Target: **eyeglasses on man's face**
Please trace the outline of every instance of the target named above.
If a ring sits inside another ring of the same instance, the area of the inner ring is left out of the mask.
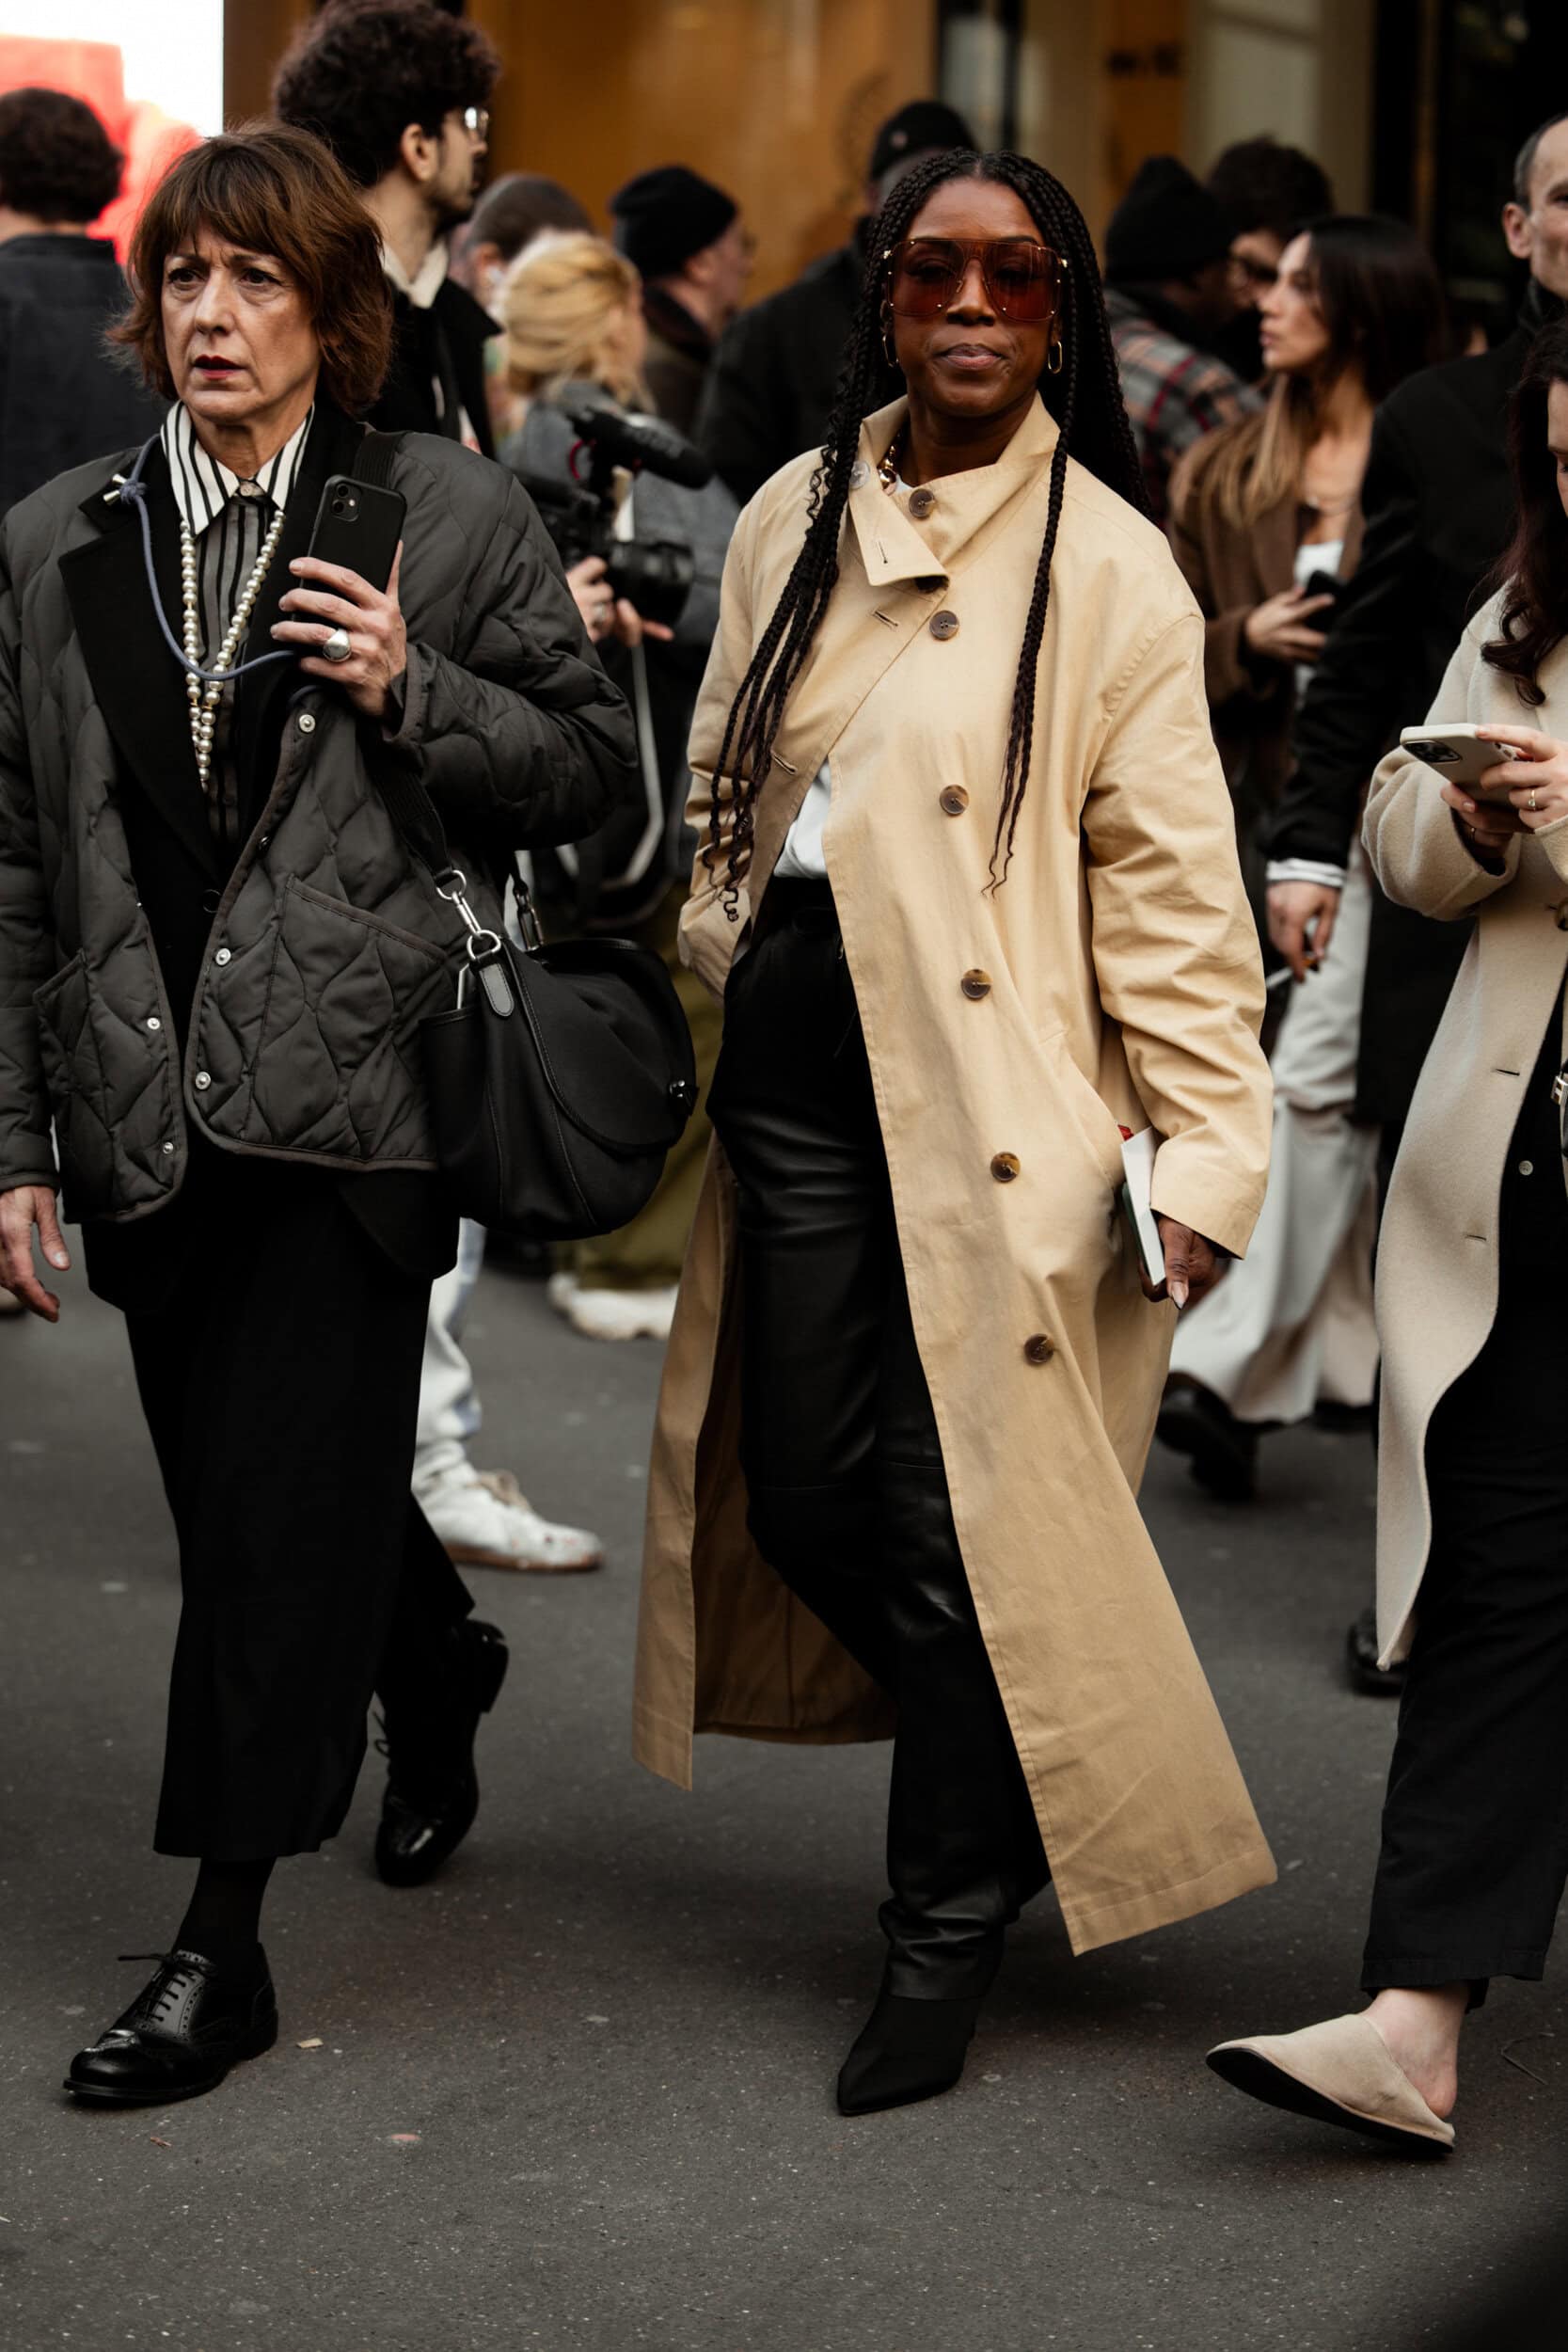
[[[916,320],[935,320],[959,301],[972,266],[977,263],[993,312],[1009,324],[1037,323],[1053,314],[1059,301],[1063,271],[1061,256],[1042,243],[1025,238],[963,239],[929,236],[910,238],[882,256],[890,266],[888,302],[895,315]]]
[[[490,126],[490,114],[487,108],[477,106],[468,106],[461,110],[461,122],[464,129],[476,142],[484,143],[488,140]]]

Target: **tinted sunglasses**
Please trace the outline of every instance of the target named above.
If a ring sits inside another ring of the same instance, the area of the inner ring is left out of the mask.
[[[1003,320],[1018,324],[1039,322],[1053,313],[1059,302],[1063,272],[1062,258],[1052,248],[1030,238],[957,239],[926,236],[908,239],[882,256],[891,265],[888,300],[893,312],[906,318],[931,320],[943,315],[958,299],[972,263],[977,262],[994,313]]]

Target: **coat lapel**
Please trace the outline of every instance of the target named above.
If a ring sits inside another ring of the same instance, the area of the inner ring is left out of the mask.
[[[107,480],[81,507],[101,535],[62,557],[60,568],[83,656],[98,704],[132,776],[203,867],[221,877],[225,864],[214,840],[192,745],[182,672],[161,633],[146,572],[141,531],[134,507],[104,496],[113,485]],[[181,608],[178,524],[162,452],[155,449],[146,468],[155,574],[163,609],[178,633]]]

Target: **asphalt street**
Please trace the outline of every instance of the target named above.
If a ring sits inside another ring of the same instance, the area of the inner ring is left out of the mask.
[[[399,1895],[370,1873],[378,1760],[334,1850],[279,1868],[265,1930],[284,2012],[279,2046],[201,2102],[130,2112],[78,2111],[59,2090],[64,2065],[146,1975],[115,1956],[160,1947],[181,1915],[188,1867],[149,1853],[176,1597],[174,1551],[117,1319],[71,1278],[62,1327],[1,1325],[0,2080],[4,2080],[0,2338],[6,2352],[173,2346],[177,2352],[1240,2352],[1561,2347],[1563,2301],[1532,2317],[1535,2256],[1562,2236],[1568,2023],[1561,1986],[1499,1985],[1469,2028],[1455,2156],[1424,2166],[1244,2100],[1208,2074],[1203,2049],[1229,2032],[1291,2026],[1352,2007],[1392,1709],[1343,1688],[1338,1646],[1370,1573],[1372,1468],[1366,1439],[1299,1431],[1268,1443],[1262,1502],[1242,1511],[1205,1502],[1169,1456],[1153,1461],[1145,1503],[1280,1863],[1278,1885],[1190,1924],[1073,1962],[1048,1895],[1017,1932],[959,2090],[924,2107],[846,2123],[832,2105],[833,2072],[876,1988],[885,1749],[805,1751],[704,1740],[690,1797],[639,1772],[627,1751],[640,1520],[659,1350],[581,1341],[551,1316],[537,1287],[501,1271],[485,1276],[469,1335],[488,1415],[476,1460],[514,1469],[543,1509],[596,1525],[610,1548],[604,1573],[556,1581],[476,1572],[481,1610],[507,1629],[514,1669],[480,1751],[484,1801],[474,1836],[435,1886]]]

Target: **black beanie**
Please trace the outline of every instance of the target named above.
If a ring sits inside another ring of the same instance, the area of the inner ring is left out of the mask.
[[[1223,206],[1178,158],[1166,155],[1147,159],[1109,220],[1105,239],[1105,278],[1108,283],[1152,283],[1185,276],[1228,254],[1232,232]]]
[[[974,142],[966,121],[953,107],[940,101],[922,100],[906,104],[881,125],[875,137],[867,176],[874,183],[905,155],[957,149],[974,150]]]
[[[694,255],[716,242],[736,219],[739,208],[734,199],[683,166],[673,165],[653,168],[630,180],[610,200],[616,247],[648,280],[674,275]]]

